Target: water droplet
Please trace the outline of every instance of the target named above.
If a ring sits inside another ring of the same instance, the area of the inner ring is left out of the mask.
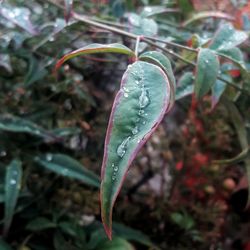
[[[132,131],[132,134],[135,135],[139,132],[138,126],[135,126]]]
[[[149,95],[147,90],[144,88],[143,87],[141,94],[139,98],[139,104],[140,108],[144,108],[149,105],[150,101]]]
[[[47,162],[48,161],[52,161],[53,157],[52,154],[47,154],[46,157]]]
[[[112,177],[113,182],[114,181],[116,180],[116,176],[114,174]]]
[[[138,114],[141,115],[143,115],[145,111],[143,110],[139,110]]]
[[[116,172],[117,172],[119,168],[117,167],[119,166],[116,166],[112,169]]]
[[[209,60],[205,60],[205,63],[209,63]]]
[[[146,121],[144,121],[141,123],[145,125],[146,123]]]
[[[15,185],[16,184],[16,180],[15,179],[11,179],[10,182],[11,185]]]
[[[1,151],[0,153],[0,157],[3,157],[7,155],[6,151]]]
[[[124,93],[124,97],[127,98],[129,95],[126,93]]]
[[[118,146],[117,151],[118,156],[122,158],[126,152],[128,142],[129,142],[131,138],[130,136],[128,137],[125,139],[124,139],[122,143]]]

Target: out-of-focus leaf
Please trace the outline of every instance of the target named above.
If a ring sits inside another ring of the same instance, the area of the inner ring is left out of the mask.
[[[12,67],[10,62],[10,58],[8,54],[0,54],[0,70],[2,66],[8,73],[12,73],[13,69],[12,71]]]
[[[115,238],[111,241],[103,241],[99,244],[95,250],[135,250],[133,246],[127,241],[123,239],[118,237],[113,237]]]
[[[217,79],[215,83],[212,87],[212,109],[214,109],[214,108],[219,101],[227,86],[226,83],[218,79]],[[231,77],[227,75],[223,74],[223,79],[230,81],[231,79]]]
[[[68,250],[70,249],[66,240],[62,234],[63,233],[61,233],[58,231],[57,231],[54,236],[53,241],[54,246],[56,250]]]
[[[181,77],[178,82],[175,96],[175,100],[178,100],[184,97],[193,93],[194,91],[194,77],[192,72],[185,72]]]
[[[46,138],[50,136],[46,130],[40,127],[34,123],[28,120],[20,118],[15,116],[7,115],[0,115],[0,130],[3,130],[13,132],[19,132],[27,133],[41,137],[46,137]]]
[[[31,231],[40,231],[45,230],[51,228],[55,228],[56,226],[57,225],[46,218],[44,217],[40,217],[38,218],[37,218],[31,221],[27,224],[26,229],[30,230]]]
[[[32,35],[37,35],[38,33],[38,32],[34,26],[30,21],[30,10],[26,8],[20,8],[5,4],[6,3],[2,3],[1,6],[0,11],[0,15],[1,15],[18,26],[30,33]]]
[[[183,15],[187,16],[194,10],[193,7],[193,6],[190,0],[178,0],[177,3],[178,1],[178,5]]]
[[[248,140],[247,131],[245,126],[244,121],[239,111],[232,101],[224,100],[229,112],[233,124],[239,140],[241,147],[243,151],[249,148],[249,144]],[[250,155],[248,154],[244,161],[246,169],[247,175],[248,183],[250,183]],[[248,185],[248,196],[247,207],[249,207],[250,205],[250,185]]]
[[[71,127],[67,128],[59,128],[52,130],[51,129],[51,133],[57,137],[64,137],[74,135],[81,133],[81,129],[80,129],[76,127]]]
[[[21,161],[17,160],[13,160],[8,166],[6,170],[5,183],[5,189],[4,206],[5,204],[4,213],[4,235],[6,235],[7,234],[13,218],[14,212],[21,187],[22,175],[22,165]]]
[[[38,157],[35,158],[35,161],[44,167],[58,174],[68,177],[74,178],[79,180],[86,184],[96,187],[99,187],[100,184],[98,176],[94,174],[94,173],[87,169],[74,159],[66,155],[62,154],[52,154],[48,153],[48,154]]]
[[[134,52],[125,46],[121,44],[116,43],[110,44],[99,44],[95,43],[76,50],[64,56],[58,61],[56,65],[56,69],[57,69],[66,61],[72,58],[77,56],[86,54],[103,53],[114,53],[125,54],[131,56],[135,56]]]
[[[197,97],[198,98],[200,98],[206,94],[211,88],[215,83],[216,81],[219,70],[219,61],[218,57],[212,50],[208,49],[200,49],[198,54],[197,63],[196,76],[194,90]]]
[[[222,50],[223,51],[231,49],[239,45],[248,39],[248,37],[247,33],[243,31],[237,30],[230,24],[229,23],[224,25],[216,32],[216,33],[209,46],[210,49],[220,51]]]
[[[65,233],[73,237],[76,237],[78,234],[78,228],[77,224],[74,224],[70,222],[66,221],[64,222],[60,222],[59,225],[60,229]]]
[[[141,245],[152,246],[153,244],[147,235],[143,234],[141,231],[133,229],[122,224],[118,223],[114,223],[113,226],[114,234],[120,237],[130,241],[134,241],[143,244]]]
[[[12,250],[12,249],[6,242],[1,239],[0,240],[0,250]]]
[[[173,8],[165,8],[161,6],[147,6],[143,8],[141,13],[139,14],[143,17],[152,17],[150,16],[166,13],[174,13],[179,12],[179,9]]]
[[[123,76],[120,89],[115,98],[106,135],[102,168],[101,199],[102,218],[106,233],[111,239],[112,231],[112,211],[114,203],[121,187],[129,167],[139,151],[157,127],[163,118],[170,105],[171,86],[168,78],[164,71],[156,65],[140,61],[138,61],[129,66]]]
[[[189,25],[192,24],[192,23],[202,19],[210,18],[225,19],[231,21],[235,19],[230,15],[225,13],[224,13],[220,11],[204,11],[202,12],[198,12],[200,13],[193,14],[191,18],[182,23],[182,27],[183,25],[184,27]]]
[[[129,25],[130,25],[130,32],[131,32],[138,35],[153,36],[155,36],[158,32],[158,26],[156,22],[152,19],[146,18],[144,18],[134,13],[129,13],[124,16],[127,17]]]
[[[64,0],[65,8],[65,21],[68,22],[72,14],[73,2],[73,0]]]

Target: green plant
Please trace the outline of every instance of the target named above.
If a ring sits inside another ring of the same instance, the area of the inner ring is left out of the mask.
[[[6,239],[13,247],[37,249],[60,249],[60,242],[65,242],[66,249],[133,249],[128,240],[134,240],[147,246],[153,245],[147,237],[131,229],[117,231],[117,226],[113,226],[115,235],[112,242],[107,241],[97,218],[93,223],[94,228],[81,226],[76,222],[80,215],[72,216],[70,206],[60,210],[66,203],[56,199],[58,189],[65,193],[64,187],[69,189],[76,201],[92,200],[91,195],[79,195],[80,190],[90,190],[95,196],[101,182],[101,196],[102,218],[107,235],[112,238],[112,214],[113,206],[130,165],[151,135],[159,126],[165,114],[170,111],[174,104],[184,97],[184,106],[188,107],[192,98],[191,117],[196,112],[205,119],[209,117],[203,109],[207,99],[211,98],[210,110],[216,110],[219,104],[229,111],[242,151],[235,157],[225,160],[220,157],[212,163],[222,166],[244,162],[249,180],[249,119],[247,110],[250,91],[249,84],[250,74],[247,60],[249,56],[249,48],[244,45],[249,36],[247,31],[236,29],[231,23],[217,20],[234,21],[231,16],[219,11],[205,11],[194,15],[192,5],[184,1],[159,5],[137,2],[139,13],[134,9],[132,1],[111,1],[102,6],[90,1],[83,3],[79,1],[65,1],[65,7],[58,1],[31,1],[25,3],[17,0],[1,3],[0,16],[3,29],[0,46],[1,88],[0,145],[1,169],[0,200],[4,206],[3,232]],[[98,171],[103,151],[102,147],[108,115],[107,104],[111,104],[109,88],[118,91],[113,104],[105,140],[101,179],[91,170]],[[189,218],[188,214],[178,215],[174,212],[171,217],[180,218],[182,222],[175,221],[195,242],[200,236],[196,229],[184,225]],[[114,87],[112,76],[121,69],[117,65],[122,65],[123,75],[120,88]],[[17,226],[15,232],[15,221],[25,221],[26,226],[22,235],[18,236],[18,231],[23,227]],[[108,76],[104,84],[94,80],[99,74],[103,77]],[[43,168],[70,179],[66,180],[47,172]],[[8,249],[7,243],[0,242],[2,248]],[[88,12],[99,13],[94,17],[89,17]],[[78,188],[70,178],[77,179]],[[52,73],[55,67],[57,71],[57,78]],[[54,243],[46,245],[43,241],[48,240]],[[34,15],[29,12],[34,7]],[[56,200],[49,203],[51,197]],[[90,140],[90,147],[85,146]]]

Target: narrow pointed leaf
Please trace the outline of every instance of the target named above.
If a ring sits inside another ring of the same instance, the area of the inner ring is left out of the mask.
[[[224,50],[228,50],[239,45],[248,39],[248,36],[246,32],[234,29],[234,27],[230,23],[223,25],[216,33],[210,44],[209,48],[213,50],[218,50],[216,51]]]
[[[103,223],[108,237],[112,238],[112,211],[114,203],[121,187],[129,167],[139,151],[157,127],[163,118],[165,113],[168,109],[170,104],[170,96],[171,92],[170,83],[166,74],[160,67],[146,62],[138,61],[129,66],[122,79],[120,89],[115,98],[106,135],[102,168],[101,197],[101,210]]]
[[[38,157],[35,158],[35,161],[44,167],[56,173],[61,175],[79,180],[86,184],[96,187],[99,187],[100,184],[98,176],[94,174],[94,173],[87,169],[74,159],[66,155],[62,154],[52,154],[48,153],[48,154]]]
[[[103,53],[112,53],[125,54],[133,57],[134,56],[135,56],[134,52],[125,46],[121,44],[116,43],[110,44],[103,44],[93,43],[95,44],[91,44],[67,54],[60,59],[57,63],[56,65],[56,69],[57,69],[66,61],[77,56],[82,55],[88,54]]]
[[[3,130],[13,132],[19,132],[27,133],[38,136],[43,137],[49,137],[49,135],[47,131],[34,123],[28,120],[14,116],[10,115],[0,115],[0,130]]]
[[[185,72],[181,77],[178,82],[175,96],[175,100],[178,100],[188,95],[191,95],[194,91],[194,77],[192,72]]]
[[[9,228],[11,224],[14,213],[15,208],[19,194],[20,188],[21,188],[22,172],[22,163],[18,160],[13,160],[8,166],[6,171],[5,180],[5,199],[4,197],[5,202],[5,206],[4,211],[5,211],[4,220],[4,234],[7,235]]]
[[[201,98],[203,96],[208,92],[215,83],[219,70],[219,62],[218,57],[212,50],[208,49],[200,49],[199,54],[198,52],[197,64],[196,75],[195,88],[194,88],[197,98]]]
[[[226,13],[219,11],[204,11],[195,14],[189,19],[185,21],[182,25],[184,27],[189,25],[193,23],[194,22],[198,21],[202,19],[211,18],[224,19],[229,20],[231,21],[235,19],[230,15]]]

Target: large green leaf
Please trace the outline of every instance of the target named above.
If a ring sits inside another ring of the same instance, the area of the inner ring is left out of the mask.
[[[181,77],[178,82],[175,96],[175,100],[178,100],[184,97],[193,93],[194,91],[194,76],[192,72],[185,72]]]
[[[218,57],[212,50],[208,49],[200,49],[198,55],[197,62],[196,77],[194,90],[197,97],[198,98],[200,98],[206,94],[211,88],[215,83],[219,70],[219,62]]]
[[[171,103],[170,100],[171,90],[170,83],[166,74],[160,67],[146,62],[138,61],[133,64],[128,66],[127,70],[123,76],[120,89],[115,98],[106,135],[102,168],[101,199],[102,218],[107,235],[111,238],[112,232],[112,211],[114,203],[121,187],[129,167],[139,151],[162,120]]]
[[[230,24],[229,23],[224,25],[217,31],[217,32],[211,42],[209,48],[211,49],[220,51],[221,50],[228,50],[242,43],[248,39],[248,36],[246,32],[237,30]]]
[[[22,163],[18,160],[13,160],[8,166],[6,171],[5,180],[5,192],[4,203],[5,207],[4,209],[5,213],[4,218],[4,232],[5,236],[7,234],[13,218],[15,208],[19,194],[20,188],[21,188],[22,172]]]
[[[94,173],[82,166],[79,162],[72,158],[66,155],[62,154],[52,154],[48,153],[48,154],[38,157],[35,158],[35,161],[44,167],[58,174],[69,177],[74,178],[81,181],[86,184],[96,187],[99,187],[100,184],[99,179]]]
[[[112,53],[125,54],[131,56],[135,56],[134,52],[125,46],[121,44],[116,43],[110,44],[102,44],[94,43],[81,48],[67,54],[60,59],[57,63],[56,65],[56,69],[57,69],[66,61],[77,56],[82,55],[88,54],[103,53]]]

